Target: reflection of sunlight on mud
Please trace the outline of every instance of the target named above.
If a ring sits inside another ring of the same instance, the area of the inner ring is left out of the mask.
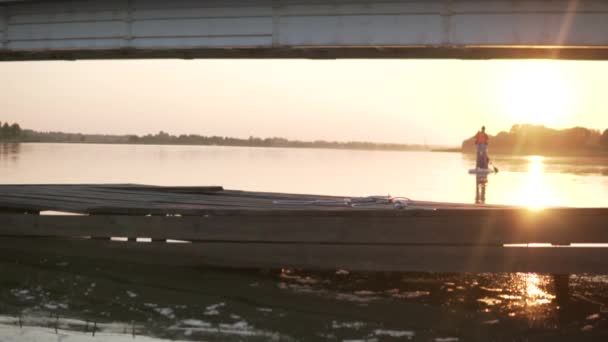
[[[430,291],[418,288],[413,288],[385,287],[386,283],[382,282],[375,282],[371,276],[360,278],[360,275],[353,275],[349,272],[344,270],[337,270],[331,275],[319,273],[283,268],[278,274],[279,279],[277,286],[279,289],[292,291],[296,293],[309,294],[331,298],[341,301],[364,303],[390,298],[400,300],[416,300],[430,296]],[[400,281],[399,285],[412,280],[408,278],[406,281]],[[355,276],[354,280],[351,276]]]
[[[480,308],[482,312],[500,312],[511,317],[520,317],[525,318],[530,321],[545,322],[551,321],[556,307],[555,303],[556,296],[549,291],[553,286],[553,280],[551,276],[528,273],[517,273],[504,276],[497,276],[493,288],[479,287],[486,295],[476,300],[483,306]]]
[[[522,340],[542,334],[544,340],[554,340],[564,332],[579,334],[572,338],[595,333],[602,341],[608,326],[608,276],[582,275],[551,275],[527,273],[484,273],[480,274],[351,272],[345,270],[311,271],[293,269],[267,270],[245,273],[228,270],[161,270],[157,286],[133,282],[119,283],[123,269],[106,268],[103,264],[86,273],[91,266],[85,261],[79,269],[77,260],[58,259],[44,262],[47,269],[43,272],[34,268],[29,272],[21,272],[22,267],[0,262],[9,272],[3,273],[0,295],[11,311],[4,322],[0,314],[0,330],[8,325],[16,337],[10,341],[22,341],[20,333],[38,325],[54,333],[55,326],[64,334],[92,334],[91,325],[96,329],[95,341],[99,340],[97,334],[116,333],[126,335],[124,341],[145,335],[174,340],[282,340],[387,340],[419,339],[427,341]],[[174,272],[176,278],[163,282],[162,274]],[[139,274],[149,276],[158,272],[155,267]],[[56,272],[49,273],[49,265],[57,265]],[[101,278],[106,273],[116,278]],[[75,285],[66,291],[66,283]],[[0,331],[0,340],[6,339]]]
[[[541,305],[550,303],[555,297],[554,295],[550,294],[545,290],[551,280],[546,277],[541,278],[538,274],[530,273],[525,274],[521,275],[524,279],[523,280],[525,283],[525,294],[526,304],[530,306]]]
[[[410,284],[416,283],[415,278],[403,280],[400,284],[392,284],[389,290],[376,288],[378,284],[369,279],[352,278],[348,275],[339,276],[329,281],[318,275],[287,269],[283,269],[280,274],[279,288],[292,290],[297,292],[329,296],[337,299],[358,302],[367,302],[387,298],[406,300],[415,299],[425,301],[441,298],[445,302],[457,305],[465,300],[467,290],[477,292],[476,300],[482,312],[501,312],[510,316],[516,316],[532,318],[541,318],[554,309],[556,296],[553,276],[531,273],[517,273],[497,275],[485,275],[474,281],[459,282],[447,281],[437,284],[439,288],[434,287],[429,284],[413,289]]]

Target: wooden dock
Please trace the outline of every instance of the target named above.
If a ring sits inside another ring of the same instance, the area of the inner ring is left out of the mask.
[[[199,187],[165,187],[128,184],[40,185],[0,185],[0,255],[6,259],[18,254],[57,255],[138,263],[189,266],[201,265],[240,268],[278,268],[339,269],[373,271],[492,272],[608,273],[608,248],[575,245],[608,243],[608,208],[556,208],[534,211],[522,208],[424,202],[382,197],[355,198],[237,191],[215,186]],[[505,247],[504,244],[525,244],[544,243],[551,247]],[[60,212],[47,216],[48,211]]]

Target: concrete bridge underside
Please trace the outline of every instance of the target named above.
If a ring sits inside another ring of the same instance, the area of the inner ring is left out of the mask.
[[[329,0],[322,1],[307,0],[90,0],[0,1],[0,60],[105,59],[136,58],[461,58],[465,59],[518,58],[608,59],[608,1],[602,0]]]

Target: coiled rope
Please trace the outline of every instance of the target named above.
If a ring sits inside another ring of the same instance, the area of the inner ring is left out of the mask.
[[[435,208],[415,206],[412,200],[406,197],[393,197],[389,195],[385,196],[379,195],[381,196],[373,195],[375,196],[357,197],[345,198],[342,200],[329,200],[325,199],[311,200],[274,200],[272,204],[281,205],[304,205],[325,206],[348,207],[359,207],[372,206],[386,204],[392,204],[394,209],[412,209],[435,210]]]

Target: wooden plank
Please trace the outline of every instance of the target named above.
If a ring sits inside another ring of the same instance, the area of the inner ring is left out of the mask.
[[[164,186],[135,184],[11,184],[9,185],[0,185],[0,190],[9,189],[12,191],[20,191],[45,189],[50,190],[71,190],[94,189],[118,190],[135,191],[143,192],[148,191],[162,192],[183,193],[211,193],[223,191],[223,186]]]
[[[23,197],[45,201],[75,201],[89,204],[88,208],[95,208],[95,213],[109,213],[124,214],[127,207],[127,214],[148,214],[145,209],[146,206],[159,209],[157,213],[162,213],[162,206],[166,206],[169,211],[183,205],[185,209],[179,213],[187,214],[189,206],[220,207],[230,207],[248,209],[279,209],[350,210],[348,206],[332,205],[311,205],[277,204],[272,201],[310,201],[319,200],[332,201],[338,204],[348,197],[251,192],[231,190],[191,193],[210,187],[160,187],[140,185],[69,185],[34,185],[0,186],[0,197]],[[480,208],[470,205],[441,203],[413,202],[414,205],[421,205],[429,207],[435,206],[439,208]],[[393,209],[391,204],[369,205],[357,208],[363,210],[386,210]],[[57,203],[44,202],[45,206],[57,208]],[[25,204],[20,200],[20,207]],[[184,189],[187,192],[178,192]]]
[[[130,214],[135,215],[160,214],[205,215],[206,211],[215,207],[219,209],[250,209],[286,212],[292,211],[313,212],[325,211],[336,212],[371,211],[395,211],[391,204],[382,204],[352,208],[338,205],[331,206],[299,204],[274,204],[273,200],[313,200],[318,199],[339,202],[345,197],[247,192],[230,190],[200,193],[180,193],[170,192],[171,188],[133,185],[114,185],[114,187],[103,185],[40,185],[34,186],[20,185],[18,186],[0,186],[0,196],[4,199],[0,204],[8,208],[26,208],[30,206],[32,210],[42,210],[46,209],[73,212],[103,214]],[[459,210],[458,215],[467,215],[464,209],[471,211],[479,211],[480,207],[462,204],[422,202],[411,202],[415,206],[423,206],[430,209],[435,207],[441,210],[439,214],[450,215],[450,210]],[[491,210],[493,216],[500,209],[510,210],[514,208],[490,208],[483,205],[484,210]],[[577,209],[577,216],[581,211],[588,212],[583,209]],[[167,191],[156,191],[156,189],[166,189]]]
[[[434,272],[526,272],[559,273],[606,273],[608,269],[608,248],[582,248],[566,247],[544,248],[526,248],[443,246],[385,246],[293,244],[235,243],[195,243],[191,244],[163,243],[114,242],[91,240],[4,238],[0,239],[0,254],[9,255],[26,251],[33,253],[137,263],[154,265],[197,266],[215,266],[239,268],[262,268],[343,269],[358,271],[411,271]]]
[[[62,189],[58,190],[41,188],[31,191],[13,192],[1,195],[6,204],[9,208],[13,204],[18,204],[19,207],[46,207],[61,211],[73,211],[86,213],[88,208],[104,207],[125,208],[129,208],[135,206],[141,208],[144,212],[146,207],[162,209],[164,207],[169,208],[183,204],[190,205],[198,205],[203,204],[209,206],[214,204],[218,207],[228,205],[233,206],[239,206],[245,208],[250,207],[254,207],[255,205],[247,203],[213,203],[209,200],[203,203],[190,195],[158,193],[155,197],[153,192],[141,194],[132,191],[121,194],[99,194],[92,192],[87,192],[82,189],[70,190],[72,189]],[[199,195],[198,198],[207,198]]]
[[[170,207],[181,205],[229,206],[247,208],[255,207],[268,209],[279,206],[273,205],[272,198],[263,198],[248,196],[225,196],[222,192],[212,193],[173,193],[169,187],[167,191],[157,191],[149,186],[146,191],[132,190],[120,190],[120,188],[70,187],[63,187],[59,186],[53,187],[42,186],[34,188],[25,188],[18,190],[1,189],[0,193],[6,198],[10,198],[19,201],[31,199],[35,200],[62,201],[76,201],[89,204],[89,207],[113,207],[117,208],[130,207],[135,204],[140,207],[142,203],[148,203],[152,206],[158,206],[164,204]],[[53,203],[46,203],[49,207]]]
[[[86,236],[106,237],[117,236],[186,240],[252,242],[328,243],[345,244],[432,244],[455,245],[496,245],[520,243],[550,243],[557,244],[580,243],[608,243],[607,211],[557,211],[552,214],[516,210],[492,212],[488,211],[451,211],[447,214],[440,211],[417,213],[405,211],[389,211],[375,212],[371,211],[343,212],[338,215],[323,215],[329,212],[303,213],[291,211],[287,214],[273,211],[255,212],[247,209],[235,212],[211,210],[202,216],[139,216],[117,215],[67,216],[39,216],[12,214],[0,214],[0,236],[59,236],[63,237]]]
[[[102,185],[86,184],[80,185],[76,184],[54,185],[45,184],[41,185],[0,185],[0,193],[20,193],[25,192],[32,193],[41,192],[50,193],[70,191],[89,191],[93,190],[110,191],[126,191],[130,193],[140,193],[155,192],[159,194],[206,194],[219,192],[224,189],[220,186],[170,186],[172,187],[129,184],[100,184]]]
[[[179,203],[162,203],[161,197],[157,198],[152,197],[136,198],[132,195],[127,195],[120,197],[115,195],[113,198],[93,197],[86,194],[72,193],[73,192],[63,193],[58,192],[50,194],[44,194],[40,193],[32,194],[27,194],[23,193],[17,194],[2,195],[2,200],[8,207],[12,204],[17,204],[21,207],[26,207],[38,205],[65,211],[77,210],[77,212],[88,213],[90,208],[104,207],[117,208],[130,208],[132,207],[144,209],[148,207],[161,209],[165,207],[169,208],[173,205],[179,206]]]
[[[122,190],[126,189],[130,190],[143,191],[167,192],[174,193],[199,194],[203,194],[210,193],[219,192],[224,190],[222,186],[144,186],[140,188],[129,186],[131,187],[115,186],[108,186],[107,189],[117,189]]]
[[[269,203],[275,200],[317,200],[342,201],[350,196],[331,196],[321,195],[299,194],[270,193],[266,192],[253,192],[234,190],[227,190],[215,192],[203,192],[199,194],[204,197],[192,196],[179,196],[187,193],[171,192],[175,189],[187,188],[187,191],[198,189],[202,187],[166,187],[139,185],[130,184],[128,185],[92,185],[88,184],[84,185],[63,184],[61,185],[34,185],[0,186],[0,193],[16,193],[31,192],[38,193],[42,192],[54,194],[70,192],[71,194],[82,193],[90,194],[95,193],[97,194],[102,193],[110,196],[116,193],[132,196],[139,196],[144,192],[150,192],[152,196],[156,197],[160,196],[167,200],[175,198],[193,200],[197,200],[202,198],[223,201],[221,200],[244,202],[250,201],[255,202]],[[470,205],[454,204],[459,207],[474,207]],[[440,206],[453,205],[442,203],[431,203]]]
[[[36,200],[21,200],[17,201],[13,199],[0,198],[0,209],[6,209],[10,210],[17,209],[27,211],[44,211],[51,210],[68,212],[79,213],[86,213],[86,207],[75,203],[68,203],[60,201],[53,202]]]
[[[199,193],[179,192],[170,192],[171,188],[163,191],[164,187],[158,191],[152,188],[141,190],[113,188],[79,187],[43,187],[37,188],[5,191],[6,195],[12,195],[43,196],[74,197],[98,200],[100,206],[104,202],[111,199],[116,199],[120,201],[153,201],[158,202],[160,201],[170,203],[174,202],[185,203],[192,203],[196,204],[210,201],[235,205],[250,203],[256,203],[260,204],[271,205],[273,200],[279,198],[263,198],[255,196],[247,196],[233,195],[223,192],[203,192]],[[0,194],[2,190],[0,187]]]
[[[334,200],[339,201],[348,198],[358,198],[355,196],[332,196],[322,195],[300,194],[273,193],[271,192],[255,192],[235,190],[224,190],[221,194],[226,196],[243,197],[253,197],[273,200],[277,199],[278,200],[312,200],[316,199],[327,200]],[[468,208],[473,209],[512,208],[514,206],[496,205],[479,205],[460,203],[454,203],[436,202],[411,200],[411,203],[422,206],[450,209],[461,209]]]
[[[112,204],[118,206],[135,202],[135,201],[127,199],[105,199],[107,200],[93,198],[89,198],[82,196],[75,196],[69,193],[68,194],[58,193],[49,194],[39,193],[13,193],[9,194],[2,194],[3,201],[9,201],[22,203],[26,203],[35,201],[46,202],[52,205],[56,203],[60,203],[70,205],[75,203],[84,206],[94,206],[106,204],[107,205]]]

